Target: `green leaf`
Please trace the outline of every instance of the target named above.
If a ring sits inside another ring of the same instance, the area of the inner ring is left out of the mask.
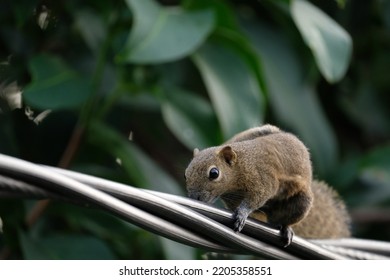
[[[127,174],[137,185],[137,187],[149,188],[157,191],[180,195],[182,195],[183,191],[173,178],[160,167],[140,149],[134,143],[130,142],[124,137],[110,127],[98,122],[95,122],[90,125],[88,141],[115,158],[120,164]]]
[[[215,16],[215,26],[218,28],[236,29],[239,26],[234,9],[233,8],[228,1],[212,0],[185,0],[182,5],[186,8],[193,10],[208,9],[212,9]]]
[[[34,107],[42,109],[53,109],[53,110],[74,108],[79,107],[86,101],[90,92],[90,89],[87,81],[66,65],[62,60],[57,57],[48,55],[40,55],[35,57],[31,60],[29,65],[32,76],[32,82],[24,89],[23,96],[26,103]]]
[[[351,58],[352,48],[352,40],[349,34],[337,23],[322,11],[309,2],[302,0],[293,0],[290,7],[292,17],[302,35],[304,40],[312,51],[319,69],[327,81],[333,83],[339,81],[345,74]]]
[[[124,62],[139,63],[160,63],[172,61],[182,58],[192,53],[202,44],[213,29],[214,21],[214,16],[212,12],[207,10],[189,12],[179,8],[164,7],[152,0],[137,1],[139,0],[126,0],[127,4],[134,14],[134,23],[128,40],[123,51],[119,55],[119,60]]]
[[[88,10],[82,10],[76,12],[75,17],[76,15],[75,22],[76,26],[79,30],[86,43],[90,49],[96,52],[99,50],[107,33],[105,24],[99,16],[92,11]]]
[[[229,138],[235,134],[241,131],[261,124],[263,119],[263,102],[262,95],[257,78],[252,70],[237,53],[221,45],[209,43],[201,48],[193,57],[204,81],[223,131],[225,139]]]
[[[29,260],[44,260],[53,259],[54,257],[49,251],[44,248],[40,242],[31,237],[27,234],[21,231],[19,235],[20,239],[20,244],[23,256],[24,259]]]
[[[317,169],[315,172],[323,175],[330,171],[336,162],[337,152],[337,144],[334,133],[327,120],[321,107],[314,88],[305,81],[302,67],[298,60],[297,56],[287,41],[276,31],[261,25],[252,25],[252,29],[248,29],[248,33],[262,61],[269,98],[274,113],[277,119],[284,125],[290,128],[299,135],[309,148],[314,162]]]
[[[213,33],[213,39],[221,44],[223,44],[233,50],[251,68],[258,80],[261,90],[264,90],[264,84],[262,70],[256,54],[249,40],[242,31],[242,29],[238,21],[237,15],[232,4],[227,1],[213,0],[186,0],[184,5],[191,9],[212,9],[215,16],[215,30]]]
[[[199,148],[204,148],[216,145],[221,142],[217,119],[210,104],[205,100],[198,96],[185,91],[176,89],[177,90],[172,89],[167,92],[167,96],[162,104],[162,114],[167,125],[177,138],[190,149]]]
[[[230,47],[234,49],[235,53],[236,51],[246,63],[250,67],[257,79],[260,87],[262,91],[265,91],[264,80],[264,74],[262,68],[261,63],[257,54],[253,47],[251,42],[243,32],[241,28],[233,29],[220,28],[215,32],[216,36],[220,40]],[[261,99],[262,107],[265,107],[265,102]],[[261,110],[265,110],[264,108]]]

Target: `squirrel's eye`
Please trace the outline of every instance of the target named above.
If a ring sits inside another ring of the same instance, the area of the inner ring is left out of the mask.
[[[213,180],[218,178],[219,176],[219,172],[218,168],[214,167],[210,169],[209,174],[209,179]]]

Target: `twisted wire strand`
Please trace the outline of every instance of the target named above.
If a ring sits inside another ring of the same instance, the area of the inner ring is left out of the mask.
[[[377,255],[390,257],[390,242],[380,241],[376,240],[372,240],[353,238],[342,238],[344,239],[314,240],[313,242],[319,245],[324,246],[343,247],[349,249],[364,251]]]
[[[77,201],[83,200],[96,205],[134,224],[152,232],[185,244],[192,246],[203,248],[213,248],[217,251],[227,251],[226,247],[209,241],[194,234],[190,231],[133,206],[100,191],[62,175],[55,173],[36,165],[6,156],[0,155],[0,174],[4,174],[14,179],[23,181],[25,184],[19,184],[19,187],[29,185],[29,192],[34,185],[42,186],[44,190],[49,191],[48,194],[56,193],[55,195],[68,197],[72,199],[77,196]]]
[[[167,201],[184,206],[210,218],[211,219],[232,229],[232,212],[214,207],[208,204],[183,197],[149,190],[141,190],[125,185],[96,177],[75,172],[51,167],[46,167],[92,186],[98,189],[111,194],[137,206],[146,207],[151,211],[156,205],[150,205],[150,201],[145,200],[145,192],[151,193]],[[320,259],[342,259],[346,257],[333,253],[296,236],[293,240],[292,244],[283,250],[301,258]],[[276,247],[284,247],[278,230],[274,229],[269,226],[249,218],[247,221],[242,233]],[[183,224],[192,225],[196,221],[184,218]],[[183,215],[179,214],[175,219],[178,223],[183,218]],[[241,234],[230,231],[234,239]],[[199,225],[195,223],[192,229],[195,230]],[[140,195],[136,194],[141,191]]]
[[[235,234],[231,229],[187,208],[160,198],[154,195],[132,187],[134,194],[140,195],[144,201],[148,201],[157,206],[159,214],[182,216],[193,222],[192,227],[195,223],[198,231],[195,233],[183,227],[127,203],[106,193],[61,174],[40,166],[18,159],[3,155],[0,155],[0,174],[19,180],[32,185],[36,185],[43,188],[57,193],[63,195],[77,196],[103,208],[140,227],[173,240],[195,247],[220,251],[227,251],[231,248],[238,252],[244,253],[248,253],[262,257],[274,259],[295,259],[296,257],[282,250],[242,234]],[[214,242],[209,242],[210,238]]]
[[[354,259],[361,260],[383,260],[388,258],[383,255],[381,255],[364,251],[342,247],[335,246],[329,245],[322,245],[322,247],[331,250],[331,251],[339,253]]]
[[[256,255],[264,258],[289,259],[301,258],[308,259],[386,259],[390,254],[390,244],[385,242],[372,242],[354,239],[326,240],[306,240],[295,236],[291,245],[283,250],[279,231],[255,220],[249,219],[241,233],[236,233],[231,229],[232,225],[231,212],[194,200],[179,196],[153,191],[140,189],[96,177],[75,172],[46,166],[39,166],[25,161],[0,154],[0,197],[32,198],[37,199],[50,198],[81,205],[90,204],[115,214],[124,219],[145,229],[184,244],[216,252],[224,252]]]

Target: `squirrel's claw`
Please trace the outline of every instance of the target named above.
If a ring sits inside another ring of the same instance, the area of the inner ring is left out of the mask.
[[[245,222],[245,220],[240,219],[236,219],[234,225],[234,231],[236,232],[240,232],[244,226]]]
[[[282,239],[284,242],[284,248],[285,248],[291,244],[294,234],[294,233],[291,227],[282,225],[280,228],[280,232]]]
[[[234,226],[233,228],[235,232],[240,232],[244,226],[247,218],[248,216],[248,211],[243,211],[243,209],[237,208],[233,215],[234,222]]]

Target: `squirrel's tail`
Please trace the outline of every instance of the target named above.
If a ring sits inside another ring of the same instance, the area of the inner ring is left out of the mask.
[[[350,228],[350,218],[345,205],[336,192],[324,182],[313,180],[312,185],[312,190],[314,197],[313,205],[307,216],[299,223],[293,226],[292,227],[296,235],[306,238],[325,239],[349,237],[351,235]]]

